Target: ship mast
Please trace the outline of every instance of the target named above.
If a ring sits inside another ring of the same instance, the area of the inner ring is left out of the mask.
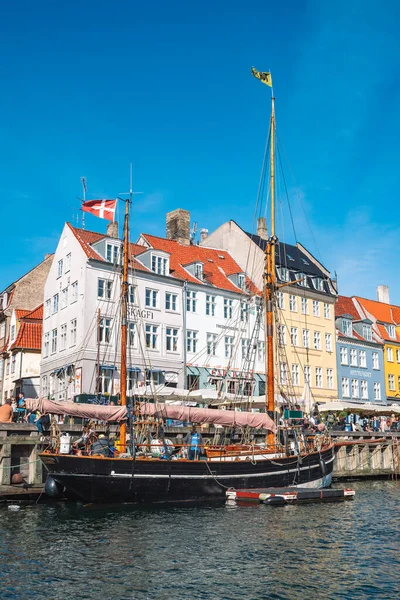
[[[123,234],[123,264],[121,278],[121,370],[120,374],[121,378],[120,391],[121,406],[126,406],[127,394],[127,320],[128,292],[129,288],[128,279],[129,257],[129,206],[132,201],[132,181],[131,181],[129,197],[125,201],[124,233]],[[120,445],[124,453],[126,450],[126,439],[127,425],[124,421],[120,427]]]
[[[275,258],[275,248],[278,240],[275,234],[275,120],[274,97],[272,85],[272,78],[270,72],[260,72],[252,67],[252,75],[271,88],[272,93],[271,104],[270,133],[270,201],[271,205],[270,226],[270,236],[267,241],[265,252],[265,285],[264,292],[265,296],[266,318],[266,370],[267,396],[266,409],[272,419],[274,419],[275,413],[275,381],[274,374],[275,370],[274,355],[274,323],[273,302],[276,289]],[[268,446],[271,447],[275,445],[275,434],[269,430],[267,438]]]

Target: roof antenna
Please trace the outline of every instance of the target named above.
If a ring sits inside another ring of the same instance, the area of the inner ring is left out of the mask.
[[[81,177],[80,179],[82,184],[83,196],[83,203],[86,202],[86,194],[87,188],[86,183],[86,179],[85,177]],[[81,210],[82,214],[82,228],[84,231],[85,227],[85,214],[83,210]]]

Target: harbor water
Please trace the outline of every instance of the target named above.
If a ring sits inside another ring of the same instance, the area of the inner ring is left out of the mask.
[[[23,600],[111,599],[116,600],[200,600],[320,599],[398,599],[400,595],[399,579],[400,565],[400,481],[368,481],[349,484],[357,491],[356,500],[332,504],[314,504],[277,507],[254,504],[243,506],[221,504],[170,507],[104,506],[69,503],[39,504],[12,510],[4,506],[0,507],[0,599]]]

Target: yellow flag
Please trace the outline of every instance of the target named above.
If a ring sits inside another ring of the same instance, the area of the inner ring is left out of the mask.
[[[271,87],[272,87],[272,77],[270,72],[261,72],[257,71],[253,66],[252,68],[252,72],[253,76],[260,80],[263,83]]]

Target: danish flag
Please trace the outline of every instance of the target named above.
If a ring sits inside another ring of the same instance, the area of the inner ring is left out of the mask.
[[[104,199],[99,199],[97,200],[92,200],[84,202],[81,207],[84,212],[90,213],[100,218],[107,219],[114,222],[114,219],[117,201],[116,199],[112,200]]]

